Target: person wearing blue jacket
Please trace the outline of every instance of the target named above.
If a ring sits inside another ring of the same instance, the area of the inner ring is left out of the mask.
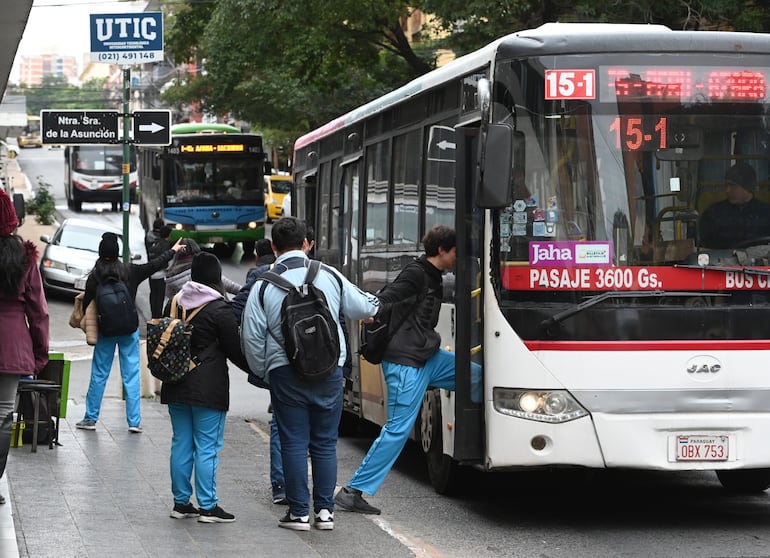
[[[281,326],[281,306],[286,292],[258,278],[245,306],[241,326],[241,343],[251,371],[269,384],[274,415],[277,419],[289,510],[279,522],[280,527],[302,531],[310,530],[307,456],[309,451],[312,463],[314,526],[322,530],[333,530],[334,495],[337,473],[336,445],[342,408],[343,371],[347,350],[342,324],[337,322],[340,353],[337,370],[321,382],[303,381],[293,370],[285,351]],[[348,318],[354,320],[368,320],[380,310],[379,301],[375,295],[363,292],[333,268],[324,265],[313,283],[324,293],[332,317],[340,315],[340,310]],[[277,257],[273,270],[295,285],[303,284],[310,260],[305,252],[307,229],[301,220],[285,216],[272,227],[271,237]]]

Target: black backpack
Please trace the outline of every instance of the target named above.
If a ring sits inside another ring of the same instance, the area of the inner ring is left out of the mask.
[[[131,334],[138,328],[138,317],[134,301],[125,282],[115,277],[109,277],[97,285],[95,300],[97,313],[98,328],[101,335],[110,337]]]
[[[381,302],[379,311],[372,322],[361,324],[359,343],[359,354],[372,364],[380,364],[392,338],[414,312],[419,303],[425,298],[427,289],[424,282],[419,295],[411,296],[405,300],[391,303],[385,303]],[[379,298],[388,289],[387,285],[375,293]]]
[[[281,307],[281,329],[284,339],[284,348],[295,373],[304,380],[319,381],[329,377],[337,368],[340,355],[340,345],[337,322],[329,309],[324,293],[312,284],[322,265],[318,260],[311,260],[303,285],[296,286],[273,271],[265,272],[259,277],[287,292]],[[263,293],[265,289],[260,289],[260,300],[264,308]],[[268,327],[268,333],[277,339]]]

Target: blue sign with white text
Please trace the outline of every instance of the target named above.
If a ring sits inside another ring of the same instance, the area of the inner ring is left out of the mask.
[[[125,65],[132,65],[163,61],[163,20],[161,12],[138,12],[136,13],[104,14],[90,14],[90,21],[91,61]]]

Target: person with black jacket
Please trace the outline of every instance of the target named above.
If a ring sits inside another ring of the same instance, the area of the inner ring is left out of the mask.
[[[148,261],[152,260],[170,248],[169,237],[171,232],[171,228],[164,224],[163,219],[156,219],[153,224],[153,228],[145,234],[145,245]],[[165,296],[165,267],[152,274],[149,280],[150,294],[149,302],[152,318],[160,318],[162,315]]]
[[[119,335],[106,335],[100,331],[93,351],[90,382],[86,398],[86,409],[84,418],[76,424],[76,428],[95,431],[104,392],[110,374],[116,345],[118,347],[120,368],[126,403],[126,416],[130,433],[141,433],[140,390],[140,365],[138,315],[132,331]],[[163,269],[177,251],[184,249],[183,245],[178,242],[174,245],[146,264],[125,264],[120,260],[118,238],[114,233],[104,233],[98,249],[99,257],[86,282],[83,304],[84,312],[90,303],[96,304],[95,298],[98,286],[111,280],[116,279],[125,283],[132,300],[135,300],[139,284],[158,270]]]
[[[441,338],[436,328],[443,299],[443,272],[454,268],[456,261],[456,233],[452,228],[439,224],[429,230],[422,239],[426,253],[408,264],[379,297],[382,304],[396,304],[411,300],[416,301],[409,305],[409,314],[389,343],[383,357],[382,368],[387,387],[387,421],[347,486],[342,487],[335,496],[336,507],[343,510],[367,514],[379,514],[380,510],[367,502],[362,496],[362,492],[372,495],[376,493],[404,447],[420,409],[427,387],[455,390],[455,358],[453,353],[441,348]],[[476,390],[480,384],[480,366],[473,364],[477,384]]]
[[[203,523],[223,523],[235,521],[235,516],[220,508],[216,490],[216,483],[219,454],[223,446],[226,415],[229,408],[229,386],[228,359],[244,371],[248,371],[248,364],[241,350],[237,321],[229,304],[225,301],[220,261],[214,255],[202,251],[193,258],[190,280],[183,285],[177,296],[177,304],[188,312],[205,305],[192,319],[191,353],[202,362],[179,383],[163,383],[161,391],[161,404],[167,404],[173,431],[170,458],[171,482],[174,506],[169,516],[176,519],[196,517]],[[197,508],[190,502],[193,489],[191,480],[194,470]],[[170,316],[170,301],[164,311],[164,315]]]

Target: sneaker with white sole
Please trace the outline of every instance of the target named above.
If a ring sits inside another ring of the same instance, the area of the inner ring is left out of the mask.
[[[334,519],[333,512],[327,509],[322,509],[315,514],[314,527],[319,530],[333,530],[334,526]]]
[[[199,513],[198,522],[205,523],[226,523],[235,521],[235,516],[227,512],[218,505],[208,510],[199,509]]]
[[[77,423],[76,424],[76,428],[86,430],[96,430],[96,421],[94,420],[84,419]]]
[[[309,516],[296,516],[287,511],[284,517],[279,520],[279,527],[300,531],[310,531]]]
[[[130,433],[142,433],[143,431],[141,426],[139,425],[135,425],[137,426],[129,426],[128,430],[129,430]]]
[[[189,502],[185,504],[175,503],[170,515],[171,518],[180,519],[199,517],[200,513],[198,509],[192,504]]]

